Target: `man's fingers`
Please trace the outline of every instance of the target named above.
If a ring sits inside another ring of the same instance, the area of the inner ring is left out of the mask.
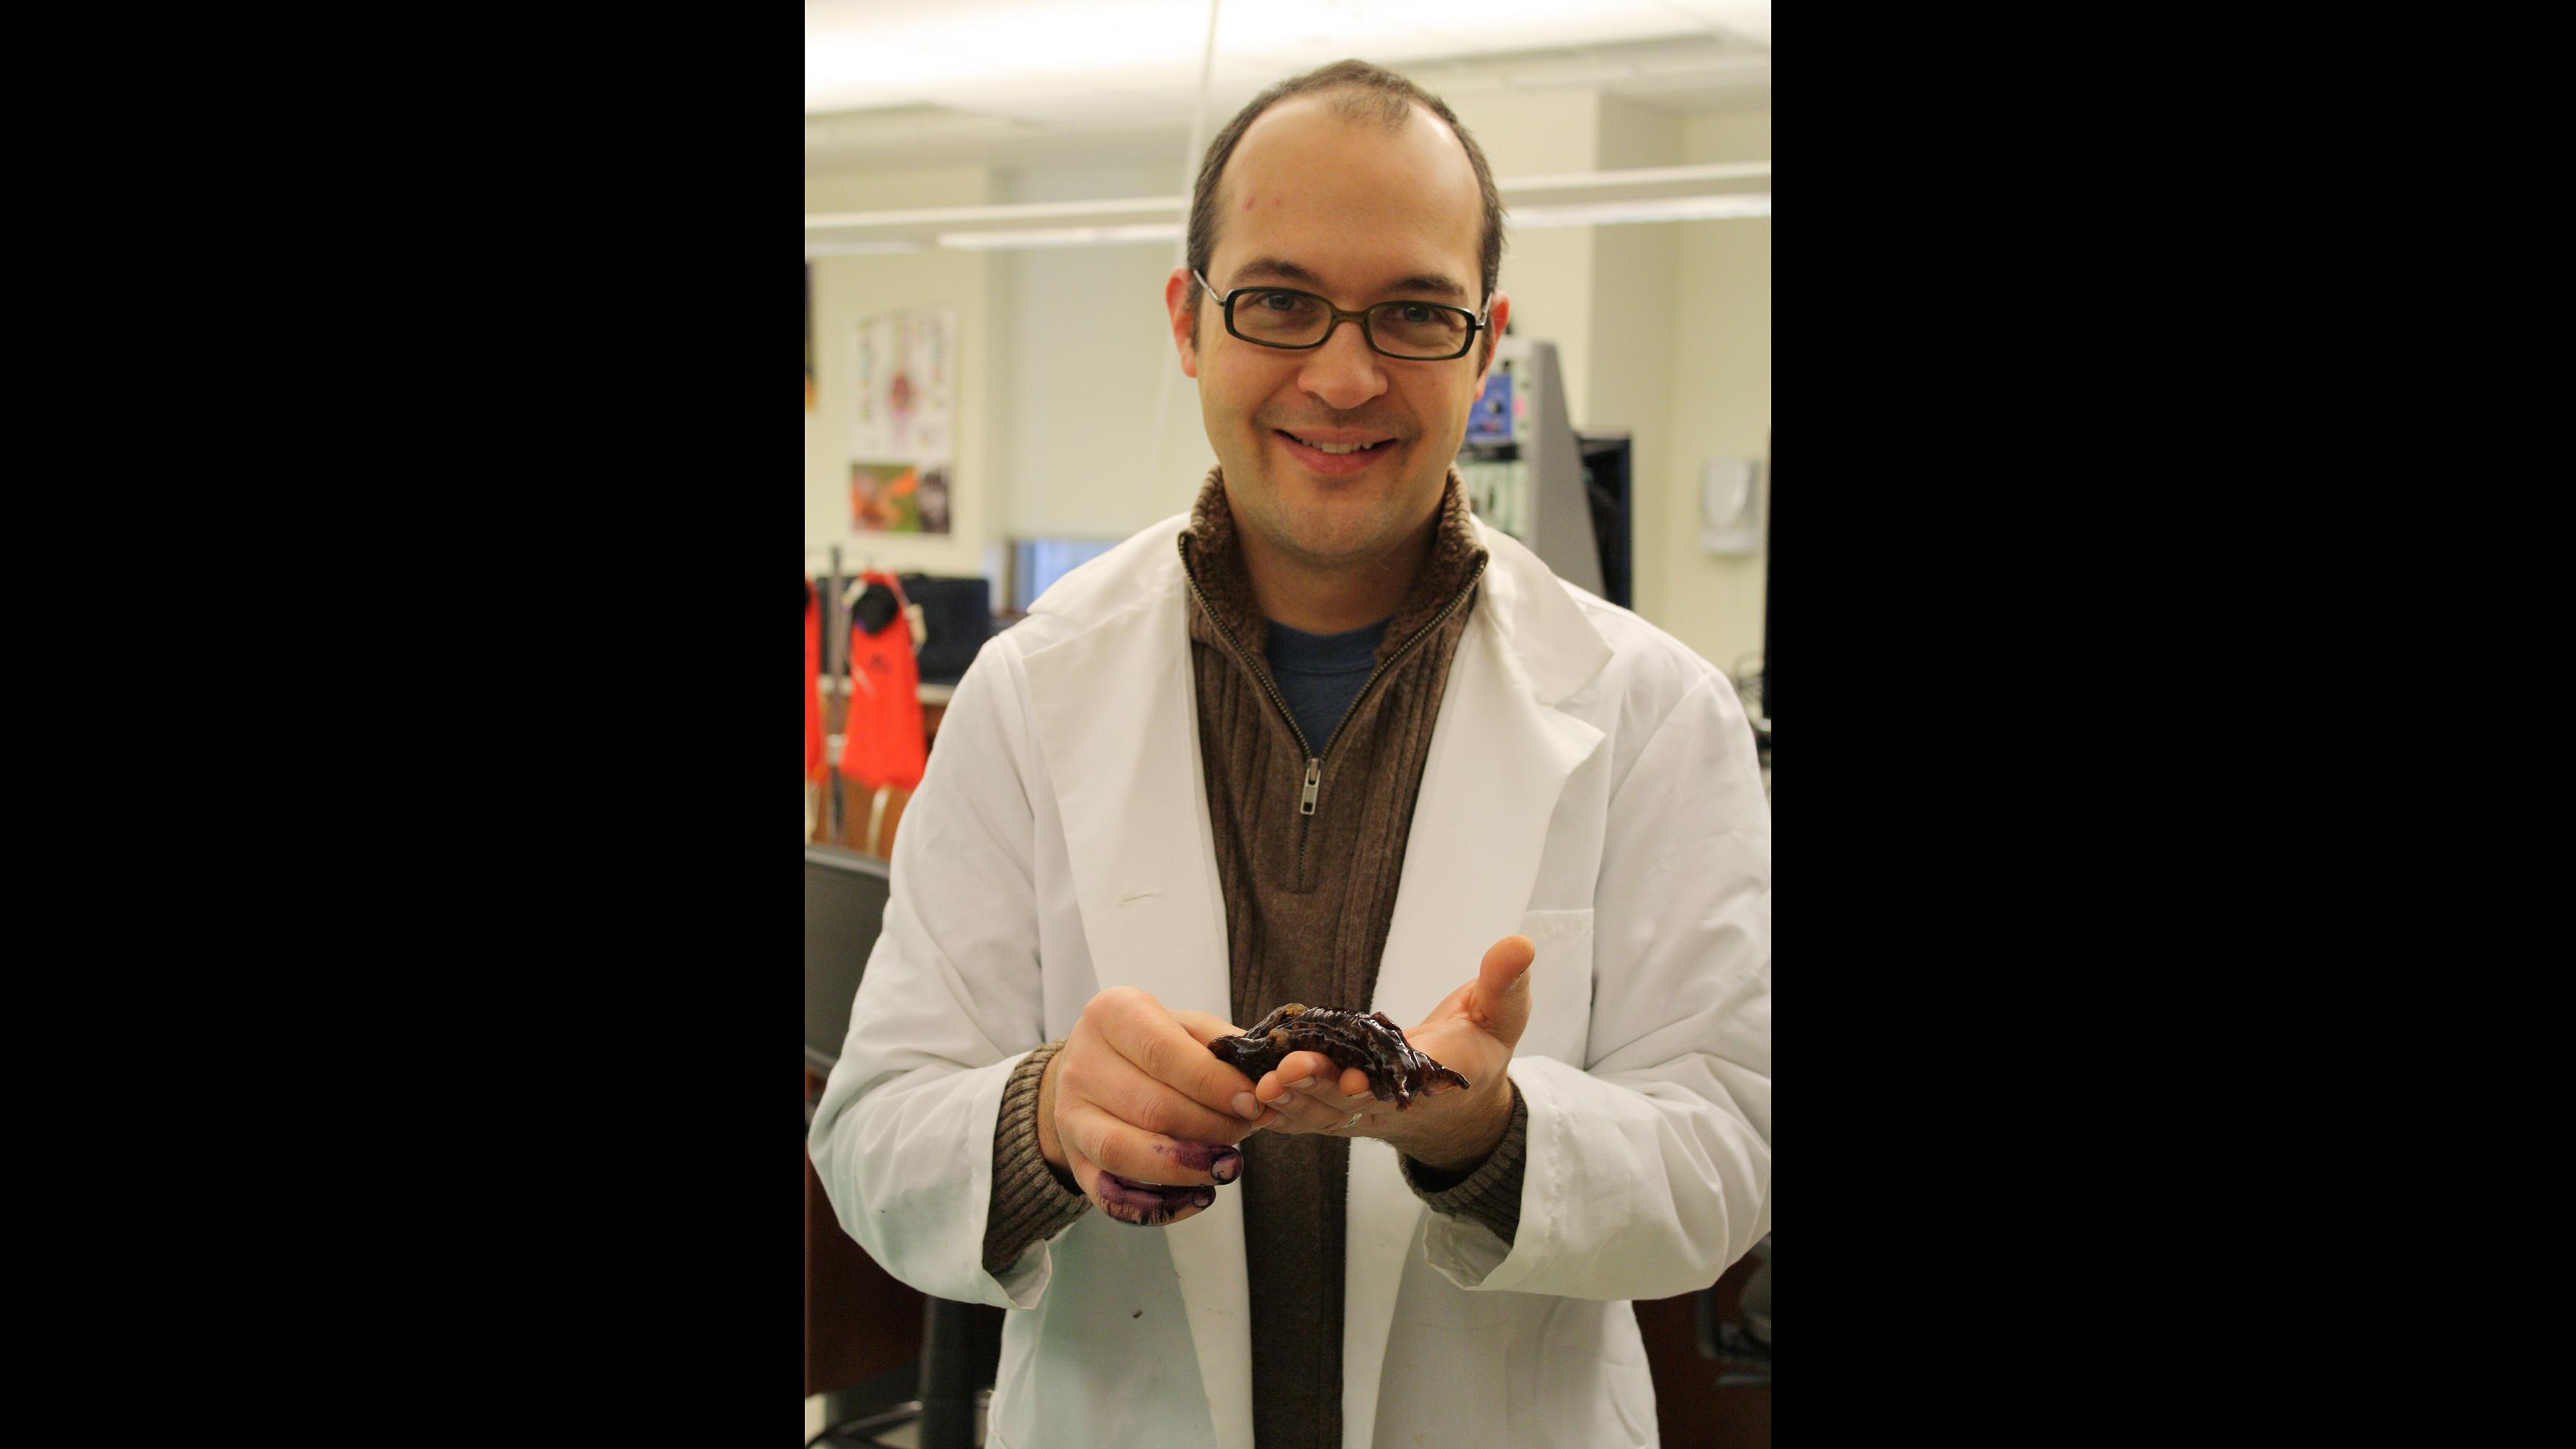
[[[1235,1146],[1178,1139],[1138,1129],[1089,1104],[1076,1103],[1059,1112],[1060,1133],[1069,1145],[1096,1165],[1127,1181],[1155,1188],[1214,1186],[1234,1182],[1241,1176],[1245,1158]]]
[[[1208,1013],[1183,1009],[1172,1012],[1175,1020],[1203,1047],[1221,1037],[1242,1035],[1242,1028]],[[1229,1099],[1228,1106],[1236,1115],[1244,1117],[1256,1127],[1269,1125],[1271,1119],[1262,1111],[1256,1098],[1248,1092],[1238,1092]]]
[[[1168,1225],[1190,1217],[1214,1202],[1214,1188],[1158,1188],[1124,1179],[1102,1169],[1079,1153],[1069,1154],[1079,1187],[1108,1217],[1123,1223],[1142,1226]]]
[[[1104,1211],[1119,1221],[1146,1226],[1167,1225],[1181,1221],[1214,1204],[1214,1188],[1164,1189],[1128,1181],[1103,1171],[1095,1184],[1096,1194]]]
[[[1369,1090],[1366,1073],[1357,1068],[1345,1068],[1320,1052],[1298,1051],[1287,1054],[1264,1080],[1286,1085],[1308,1080],[1325,1089],[1338,1091],[1345,1096],[1366,1095]]]
[[[1070,1102],[1090,1103],[1128,1125],[1175,1139],[1226,1144],[1235,1143],[1258,1126],[1258,1118],[1247,1120],[1228,1103],[1218,1108],[1209,1107],[1151,1075],[1113,1049],[1067,1062],[1058,1079],[1059,1117]],[[1230,1067],[1223,1070],[1240,1079]]]
[[[1209,1052],[1207,1045],[1149,995],[1132,989],[1095,998],[1095,1007],[1108,1004],[1099,1021],[1106,1041],[1140,1070],[1217,1113],[1236,1113],[1235,1096],[1250,1089],[1250,1079]]]
[[[1344,1132],[1350,1129],[1352,1113],[1367,1111],[1375,1099],[1368,1094],[1365,1074],[1349,1068],[1347,1075],[1359,1078],[1358,1091],[1345,1092],[1335,1083],[1312,1084],[1290,1088],[1277,1072],[1266,1074],[1256,1091],[1277,1092],[1277,1097],[1265,1100],[1279,1120],[1272,1129],[1290,1133]]]
[[[1346,1110],[1334,1110],[1298,1092],[1291,1092],[1277,1111],[1278,1121],[1272,1130],[1290,1135],[1324,1133],[1342,1128],[1352,1114]]]
[[[1241,1035],[1241,1028],[1205,1012],[1182,1009],[1172,1011],[1173,1018],[1204,1047],[1209,1042],[1223,1036]]]
[[[1329,1109],[1317,1103],[1311,1090],[1289,1086],[1291,1078],[1285,1078],[1278,1070],[1266,1074],[1256,1088],[1256,1095],[1269,1110],[1282,1120],[1282,1125],[1310,1131],[1331,1119]],[[1273,1095],[1259,1098],[1265,1092]]]

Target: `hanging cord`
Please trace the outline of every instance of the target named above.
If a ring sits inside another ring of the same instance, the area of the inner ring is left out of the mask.
[[[1219,14],[1221,0],[1211,0],[1197,104],[1184,157],[1183,193],[1185,208],[1183,234],[1176,251],[1175,266],[1186,265],[1188,241],[1188,207],[1193,193],[1200,159],[1199,151],[1205,139]],[[1177,363],[1160,369],[1160,379],[1150,442],[1147,487],[1161,487],[1160,465],[1163,454],[1168,416],[1178,373]]]

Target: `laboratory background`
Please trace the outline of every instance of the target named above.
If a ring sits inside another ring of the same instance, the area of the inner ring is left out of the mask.
[[[1500,286],[1511,298],[1510,326],[1456,462],[1478,516],[1530,545],[1559,575],[1657,624],[1736,681],[1769,787],[1769,556],[1771,534],[1771,6],[1705,0],[1112,0],[1084,2],[807,0],[805,54],[806,1093],[810,1123],[884,908],[887,860],[953,686],[986,638],[1013,625],[1054,579],[1137,530],[1187,509],[1216,460],[1165,320],[1163,281],[1179,262],[1189,193],[1209,138],[1270,83],[1346,58],[1388,66],[1445,100],[1484,150],[1507,209]],[[804,1180],[806,1442],[955,1449],[980,1442],[1002,1311],[932,1300],[892,1279],[839,1229],[809,1160]],[[1712,1287],[1639,1303],[1664,1445],[1768,1446],[1770,1409],[1769,1240]]]

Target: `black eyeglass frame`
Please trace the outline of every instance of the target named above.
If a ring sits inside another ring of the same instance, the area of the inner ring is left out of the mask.
[[[1461,307],[1424,301],[1388,301],[1356,311],[1341,309],[1329,299],[1300,289],[1266,285],[1244,286],[1220,295],[1200,272],[1190,274],[1220,305],[1227,333],[1244,341],[1275,350],[1313,350],[1324,346],[1344,321],[1357,321],[1370,350],[1396,361],[1447,361],[1466,356],[1472,352],[1478,332],[1490,329],[1490,298],[1482,315]],[[1426,306],[1457,313],[1467,318],[1467,332],[1458,352],[1437,356],[1421,356],[1390,352],[1376,342],[1368,321],[1368,313],[1385,306]],[[1312,298],[1332,315],[1323,335],[1310,344],[1283,344],[1249,336],[1235,326],[1233,311],[1236,299],[1248,293],[1281,293]]]

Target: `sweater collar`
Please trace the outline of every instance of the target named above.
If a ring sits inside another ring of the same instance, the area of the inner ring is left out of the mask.
[[[1215,620],[1256,650],[1266,638],[1268,622],[1255,603],[1219,467],[1210,469],[1180,540],[1182,559]],[[1471,521],[1462,480],[1453,465],[1446,478],[1431,552],[1402,602],[1391,617],[1378,653],[1381,660],[1436,616],[1476,577],[1487,553]]]

